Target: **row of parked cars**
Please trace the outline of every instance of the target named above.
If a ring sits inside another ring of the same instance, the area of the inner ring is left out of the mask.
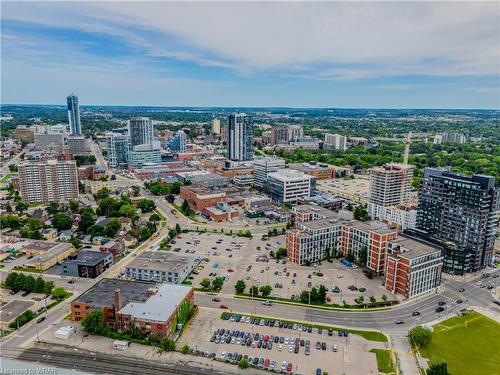
[[[239,363],[242,359],[246,359],[249,365],[257,368],[277,371],[281,370],[281,372],[291,373],[293,369],[293,364],[283,361],[280,366],[275,359],[264,358],[260,357],[254,357],[246,355],[241,354],[236,352],[232,353],[231,352],[227,353],[223,351],[220,356],[220,360],[229,361],[235,363]]]
[[[271,319],[263,319],[246,316],[243,316],[239,314],[227,314],[224,318],[225,320],[229,320],[233,322],[242,323],[252,324],[260,326],[276,327],[294,330],[311,333],[313,332],[313,328],[311,326]],[[343,336],[348,337],[348,330],[338,330],[338,336],[343,337]],[[325,329],[329,336],[333,336],[333,329]],[[320,327],[316,329],[318,334],[322,334],[324,329]]]

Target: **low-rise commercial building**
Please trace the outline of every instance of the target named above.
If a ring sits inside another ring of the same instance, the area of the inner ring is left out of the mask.
[[[409,299],[425,294],[435,292],[441,283],[441,276],[443,265],[443,260],[442,249],[420,240],[405,236],[401,236],[396,239],[389,242],[387,248],[387,265],[385,275],[385,288],[388,292],[401,294]]]
[[[62,264],[62,275],[69,276],[91,278],[95,278],[101,274],[113,264],[113,257],[111,253],[103,252],[82,250],[73,255],[70,255]]]
[[[159,340],[169,335],[175,331],[178,312],[184,303],[193,303],[194,291],[190,286],[167,284],[154,284],[149,282],[131,281],[116,279],[102,279],[72,302],[71,309],[72,320],[79,321],[87,314],[93,311],[102,311],[106,324],[117,332],[126,332],[134,328],[145,334],[151,334],[154,338]]]
[[[22,248],[22,252],[27,255],[33,258],[28,259],[23,266],[27,268],[32,268],[38,270],[44,271],[67,258],[77,250],[69,243],[62,243],[43,241],[36,241],[30,244],[29,244]]]
[[[195,266],[199,263],[199,259],[191,257],[178,255],[174,253],[157,251],[147,251],[137,256],[132,262],[128,264],[124,271],[127,278],[139,281],[152,281],[162,283],[181,284],[193,270]]]

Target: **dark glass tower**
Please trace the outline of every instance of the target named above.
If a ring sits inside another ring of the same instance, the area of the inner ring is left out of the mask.
[[[444,170],[427,168],[419,188],[419,201],[416,228],[417,234],[443,246],[444,252],[444,271],[455,274],[463,274],[477,271],[487,266],[492,262],[494,244],[494,229],[496,222],[495,213],[498,207],[498,192],[495,188],[495,178],[491,176],[476,175],[467,176],[449,172]]]
[[[67,102],[68,116],[70,127],[70,135],[80,135],[81,133],[80,111],[79,110],[78,96],[72,94],[67,97]]]

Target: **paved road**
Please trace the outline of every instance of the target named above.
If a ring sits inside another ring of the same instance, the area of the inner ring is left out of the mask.
[[[96,157],[97,161],[97,165],[99,166],[107,172],[109,172],[108,166],[101,151],[99,145],[98,147],[97,143],[91,140],[90,143],[92,154]]]
[[[233,299],[231,295],[222,294],[218,296],[222,302],[213,302],[211,296],[196,292],[196,301],[201,306],[216,308],[221,304],[225,304],[232,310],[240,312],[267,315],[348,327],[381,330],[390,334],[405,334],[412,326],[429,323],[450,315],[454,315],[460,310],[464,308],[480,307],[500,316],[500,306],[493,303],[493,298],[490,290],[479,288],[475,283],[479,277],[469,280],[444,280],[441,293],[426,296],[411,302],[407,302],[388,310],[368,312],[332,311],[281,304],[276,303],[269,307],[262,305],[261,301]],[[435,311],[440,301],[446,302],[445,310],[442,314]],[[406,323],[399,325],[395,324],[395,320],[402,320]],[[420,312],[420,316],[415,317],[411,316],[414,311]],[[492,283],[499,279],[494,279],[490,277],[487,282]],[[463,287],[467,289],[462,294],[457,291]],[[460,298],[465,302],[459,304],[455,303]]]
[[[2,162],[2,166],[0,168],[0,177],[4,176],[6,174],[10,173],[9,165],[17,165],[20,161],[21,155],[25,154],[24,153],[24,151],[21,151],[20,153],[16,155],[8,161]]]

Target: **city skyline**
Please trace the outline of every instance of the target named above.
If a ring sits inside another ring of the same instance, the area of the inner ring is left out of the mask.
[[[2,2],[3,103],[56,104],[70,91],[80,95],[82,105],[110,105],[278,107],[391,108],[500,108],[500,90],[499,51],[496,37],[499,33],[499,12],[495,4],[417,3],[386,4],[382,3],[276,3],[255,5],[250,3],[159,3],[112,2],[100,4],[88,2],[56,3]]]

